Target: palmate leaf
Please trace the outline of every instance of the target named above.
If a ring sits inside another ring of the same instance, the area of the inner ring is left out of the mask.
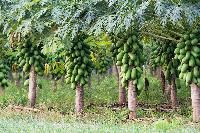
[[[169,1],[160,0],[156,0],[155,5],[155,12],[160,19],[161,19],[161,22],[164,26],[167,22],[173,22],[171,23],[175,24],[182,20],[186,19],[189,24],[192,25],[195,21],[196,20],[200,17],[200,2],[194,4],[188,3],[181,3],[177,4],[168,2]]]

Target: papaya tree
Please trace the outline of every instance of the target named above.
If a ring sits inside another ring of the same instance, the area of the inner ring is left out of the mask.
[[[1,60],[0,61],[0,65],[1,63],[0,68],[0,95],[2,95],[5,88],[8,87],[8,72],[10,69],[5,63],[5,61]]]
[[[131,119],[135,119],[136,117],[137,92],[136,94],[138,88],[140,91],[143,87],[143,81],[141,77],[142,72],[142,68],[143,62],[144,61],[142,53],[143,53],[143,47],[139,40],[139,36],[136,30],[135,29],[131,29],[127,31],[126,34],[122,34],[122,35],[118,41],[117,44],[119,46],[118,51],[120,51],[120,52],[117,56],[117,65],[121,66],[121,73],[122,81],[121,79],[122,85],[123,87],[127,87],[128,89],[128,107],[130,111],[129,118]]]
[[[33,45],[35,44],[31,43],[35,41],[27,40],[24,44],[19,46],[19,51],[17,55],[19,63],[19,67],[21,67],[23,68],[23,72],[27,73],[28,71],[29,75],[29,80],[28,78],[29,84],[29,92],[28,96],[30,103],[30,104],[32,108],[35,104],[36,100],[36,96],[37,80],[37,74],[42,75],[43,75],[44,67],[43,63],[44,61],[44,56],[41,52],[41,46]]]
[[[66,82],[71,84],[71,88],[76,90],[75,109],[77,114],[81,114],[83,112],[84,102],[84,86],[88,81],[88,76],[91,74],[93,66],[91,59],[90,52],[90,46],[83,41],[86,39],[86,35],[79,33],[77,37],[72,40],[72,44],[71,45],[66,52],[66,65],[67,69]]]
[[[52,15],[53,16],[53,20],[58,27],[56,31],[56,36],[60,37],[63,40],[70,40],[67,42],[66,50],[67,48],[66,55],[66,71],[67,69],[66,77],[66,81],[67,83],[71,83],[71,87],[72,89],[76,89],[75,108],[77,114],[79,114],[83,112],[84,100],[84,85],[88,83],[88,75],[89,77],[94,67],[91,60],[90,51],[90,47],[87,42],[86,40],[88,36],[87,36],[89,32],[88,31],[91,25],[95,22],[95,18],[96,18],[105,12],[107,12],[101,9],[105,7],[106,7],[105,2],[106,1],[62,1],[58,7],[61,10],[55,10]]]
[[[174,52],[177,45],[169,41],[157,41],[156,44],[153,45],[151,57],[151,65],[155,66],[153,67],[159,66],[163,67],[162,68],[165,72],[165,77],[168,82],[168,83],[170,87],[170,92],[171,104],[174,109],[177,106],[178,102],[177,103],[176,88],[176,78],[178,77],[178,73],[177,69],[179,64],[178,60],[174,58],[175,56]]]
[[[101,74],[106,74],[106,73],[111,67],[112,61],[111,56],[111,52],[110,54],[109,48],[111,44],[111,43],[108,36],[105,33],[98,37],[92,36],[90,36],[87,40],[88,44],[91,46],[91,52],[92,60],[95,66],[96,73],[100,74],[103,75]]]
[[[10,74],[10,79],[15,82],[15,84],[18,88],[20,85],[20,81],[22,77],[22,69],[20,69],[20,67],[18,65],[18,61],[16,56],[16,52],[18,51],[12,51],[10,56],[9,54],[8,57],[8,64],[11,69]]]
[[[62,55],[63,51],[60,50],[55,53],[51,53],[53,54],[48,56],[49,58],[48,64],[45,65],[45,74],[47,75],[51,75],[53,85],[52,83],[52,85],[54,92],[57,88],[57,81],[61,79],[63,79],[63,78],[65,75],[65,62],[64,55]]]
[[[176,58],[180,60],[181,64],[179,65],[178,70],[180,71],[179,78],[183,79],[186,83],[186,85],[191,87],[191,97],[192,101],[193,117],[193,121],[196,122],[200,122],[200,42],[199,37],[200,32],[199,28],[195,28],[194,30],[190,30],[184,34],[177,46],[176,51],[175,49]]]
[[[122,81],[121,72],[121,68],[120,64],[117,64],[117,55],[121,52],[117,50],[120,48],[118,40],[118,37],[113,35],[110,37],[112,41],[113,42],[111,46],[110,51],[112,54],[113,62],[116,70],[118,83],[119,94],[118,98],[119,96],[118,101],[119,105],[122,106],[126,104],[126,89],[122,84],[121,79]]]
[[[12,46],[17,47],[18,52],[17,55],[19,66],[20,67],[22,68],[24,72],[29,73],[29,80],[24,81],[29,83],[29,89],[28,96],[31,108],[35,106],[36,98],[37,76],[37,74],[42,75],[44,67],[44,58],[45,56],[41,53],[43,45],[44,45],[44,40],[52,31],[52,27],[53,27],[49,19],[48,18],[50,17],[49,13],[50,9],[45,8],[50,5],[51,5],[51,2],[47,3],[43,3],[42,1],[28,1],[24,2],[20,1],[19,2],[13,3],[11,7],[12,12],[7,12],[8,16],[8,18],[6,18],[6,24],[4,28],[5,31],[9,37],[11,47]],[[43,22],[46,21],[45,23]]]

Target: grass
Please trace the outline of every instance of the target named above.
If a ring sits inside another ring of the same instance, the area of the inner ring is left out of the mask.
[[[184,124],[182,120],[183,119],[179,119],[175,118],[169,121],[166,119],[159,119],[155,121],[150,123],[146,123],[145,121],[141,122],[128,122],[124,124],[120,123],[105,122],[95,121],[88,121],[86,122],[83,120],[76,118],[68,120],[68,117],[65,116],[61,117],[55,119],[57,120],[54,120],[47,115],[53,115],[53,117],[57,116],[57,118],[60,114],[51,114],[53,113],[47,114],[42,114],[45,116],[41,117],[41,113],[40,115],[36,114],[35,115],[31,114],[11,114],[15,112],[9,112],[9,118],[4,115],[5,116],[0,118],[0,132],[33,132],[43,132],[47,133],[52,132],[73,132],[77,133],[84,132],[92,132],[90,133],[97,132],[131,132],[138,133],[142,132],[146,133],[159,132],[164,132],[175,133],[179,132],[188,133],[188,132],[197,133],[200,131],[200,128],[194,125],[190,124]]]
[[[0,97],[0,132],[137,132],[185,132],[200,132],[200,125],[191,122],[191,108],[189,96],[190,96],[189,90],[181,80],[180,86],[177,92],[180,103],[180,109],[177,111],[168,112],[154,110],[168,101],[164,98],[163,98],[159,80],[149,76],[150,83],[149,92],[149,98],[146,97],[145,91],[142,91],[138,99],[139,103],[141,104],[138,108],[137,113],[139,118],[135,121],[130,121],[127,119],[128,115],[128,108],[119,108],[112,105],[118,101],[118,92],[116,79],[112,76],[108,76],[102,79],[99,85],[95,75],[92,79],[92,88],[88,89],[88,87],[85,88],[85,112],[83,117],[76,117],[74,113],[74,101],[75,91],[71,89],[68,85],[63,85],[59,80],[58,86],[56,91],[54,91],[49,80],[40,78],[39,83],[40,81],[43,87],[38,90],[38,94],[36,108],[43,109],[43,111],[39,113],[35,113],[24,111],[15,112],[6,107],[9,105],[17,105],[26,106],[28,105],[27,96],[27,88],[22,86],[18,88],[13,84],[11,83],[9,88],[6,89],[4,95]]]

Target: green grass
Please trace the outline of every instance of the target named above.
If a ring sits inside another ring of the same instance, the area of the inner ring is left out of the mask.
[[[18,88],[13,84],[11,83],[9,88],[6,89],[4,95],[0,97],[0,132],[72,132],[171,132],[200,132],[200,125],[198,124],[191,123],[191,114],[190,95],[189,88],[186,87],[182,81],[181,82],[177,92],[180,103],[180,110],[169,112],[154,110],[168,101],[162,96],[162,91],[160,87],[160,81],[152,77],[149,77],[150,83],[149,92],[149,98],[146,97],[145,91],[142,91],[138,99],[138,100],[142,105],[138,107],[137,113],[139,118],[135,121],[130,121],[127,119],[128,115],[128,108],[111,107],[115,103],[117,103],[118,97],[118,91],[116,78],[112,76],[108,76],[102,79],[99,84],[95,75],[92,79],[92,88],[85,87],[85,112],[83,117],[76,117],[74,113],[74,106],[75,90],[70,89],[69,85],[62,85],[60,80],[56,91],[53,90],[51,81],[46,79],[40,78],[39,82],[41,82],[42,86],[38,91],[36,108],[43,109],[43,111],[39,113],[33,113],[25,111],[17,112],[7,108],[8,105],[17,105],[26,106],[28,105],[27,94],[27,88],[22,86]],[[149,107],[145,105],[151,105]]]
[[[92,132],[90,133],[97,132],[122,132],[120,133],[127,132],[133,132],[138,133],[142,132],[146,133],[159,132],[165,132],[174,133],[181,132],[185,133],[189,132],[196,133],[200,132],[200,128],[196,126],[191,124],[189,125],[184,125],[181,119],[171,119],[170,121],[159,119],[156,121],[151,123],[139,122],[128,122],[125,124],[120,123],[104,122],[104,123],[97,121],[90,121],[86,122],[83,120],[79,119],[75,119],[70,121],[65,117],[63,117],[59,118],[59,121],[51,120],[48,119],[49,116],[45,117],[45,119],[36,115],[30,114],[22,115],[18,115],[14,114],[16,115],[12,115],[12,118],[2,117],[0,119],[0,132],[42,132],[46,133],[53,132]]]

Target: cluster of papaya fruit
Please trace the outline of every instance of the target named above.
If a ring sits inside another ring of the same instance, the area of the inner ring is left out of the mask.
[[[65,66],[64,62],[59,62],[55,61],[57,62],[52,62],[50,70],[51,70],[51,74],[53,79],[56,80],[58,80],[62,78],[62,77],[65,73]]]
[[[98,64],[97,71],[101,74],[106,73],[106,71],[110,68],[112,63],[112,59],[108,56],[103,55],[101,56],[100,54],[99,61],[99,66]]]
[[[25,73],[27,74],[24,74],[24,78],[25,82],[24,80],[24,86],[28,86],[29,84],[29,73]]]
[[[17,55],[19,66],[20,67],[22,68],[23,66],[23,71],[25,72],[29,72],[32,65],[34,66],[35,70],[36,71],[38,75],[43,75],[44,65],[43,67],[44,62],[44,58],[45,58],[43,54],[41,52],[42,48],[38,46],[32,44],[30,40],[28,40],[28,41],[24,43],[25,44],[19,46],[19,51]]]
[[[134,85],[137,85],[137,87],[139,90],[143,88],[143,82],[141,76],[143,72],[142,70],[143,60],[144,62],[143,51],[143,47],[141,43],[140,43],[138,39],[138,35],[136,31],[128,31],[126,34],[117,41],[116,46],[118,52],[117,56],[116,60],[117,59],[116,65],[121,66],[121,74],[120,74],[122,78],[122,85],[123,87],[127,87],[128,86],[128,82],[129,80],[133,80]]]
[[[91,60],[90,51],[90,46],[85,43],[84,40],[84,36],[78,36],[72,41],[72,45],[66,52],[66,61],[65,59],[66,65],[65,63],[67,73],[65,77],[66,79],[66,83],[71,83],[71,88],[74,89],[75,89],[77,85],[83,86],[87,83],[88,79],[88,77],[91,73],[93,68],[94,68],[93,64]]]
[[[55,54],[52,54],[52,55],[48,57],[48,63],[45,64],[45,70],[44,72],[46,75],[51,74],[52,78],[52,79],[57,80],[61,79],[62,75],[63,77],[66,71],[65,68],[65,56],[64,51],[65,53],[64,49],[60,49],[62,50],[58,50]]]
[[[165,71],[165,76],[168,81],[171,81],[172,77],[172,76],[176,76],[176,77],[178,76],[178,72],[177,70],[179,63],[179,61],[173,57],[175,56],[174,51],[176,49],[176,45],[172,43],[168,42],[166,42],[162,44],[161,45],[158,41],[156,44],[153,44],[152,49],[153,52],[151,54],[151,58],[150,62],[152,67],[155,68],[159,66],[162,66]]]
[[[177,47],[175,50],[175,54],[176,54],[175,58],[179,59],[181,63],[180,64],[178,68],[179,72],[180,70],[179,78],[180,78],[186,81],[186,85],[188,85],[192,83],[194,83],[200,86],[200,38],[200,32],[199,28],[194,30],[187,33],[181,38],[179,44],[178,42]]]
[[[112,44],[110,50],[110,51],[112,55],[113,61],[116,62],[117,55],[120,53],[120,50],[118,50],[119,48],[120,47],[116,45],[118,40],[119,40],[119,37],[117,36],[110,36],[111,40],[112,40]]]
[[[8,79],[7,81],[8,77],[8,72],[10,69],[8,66],[1,62],[0,69],[0,84],[2,88],[8,87]]]

